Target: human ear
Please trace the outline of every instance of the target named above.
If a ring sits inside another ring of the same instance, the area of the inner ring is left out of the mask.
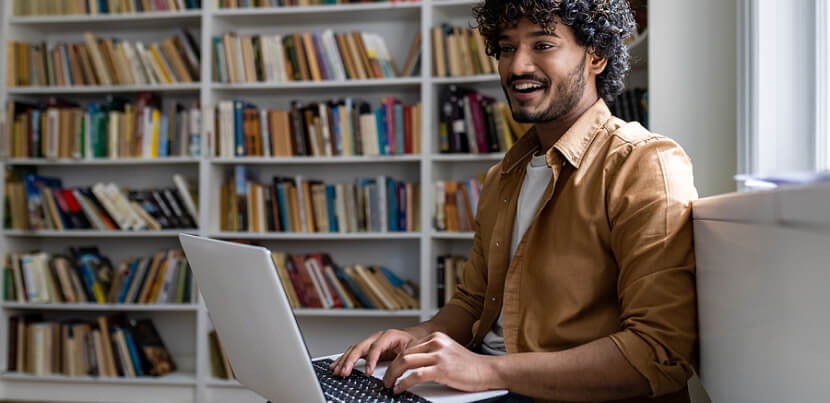
[[[593,48],[589,48],[586,53],[588,69],[590,73],[596,76],[602,73],[606,67],[607,63],[607,59],[599,56]]]

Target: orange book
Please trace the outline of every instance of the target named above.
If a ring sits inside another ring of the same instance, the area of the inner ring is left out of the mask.
[[[175,71],[181,82],[189,83],[193,81],[184,62],[180,56],[172,39],[164,40],[161,45],[164,53]]]
[[[348,46],[343,35],[339,34],[335,34],[335,41],[342,59],[344,63],[348,79],[355,79],[359,78],[348,48]]]
[[[104,63],[109,73],[110,77],[112,77],[114,81],[113,84],[127,84],[120,80],[120,77],[117,73],[114,58],[114,52],[111,40],[100,40],[101,46],[100,45],[103,55]]]
[[[367,78],[382,78],[382,75],[378,76],[374,70],[370,61],[365,44],[363,41],[362,36],[360,32],[353,32],[352,35],[357,46],[358,51],[360,59],[367,73]]]
[[[292,35],[297,57],[297,61],[299,66],[301,78],[302,80],[306,81],[311,79],[311,75],[309,71],[307,57],[300,34],[295,33]]]
[[[311,34],[306,32],[302,34],[302,41],[308,61],[308,67],[313,81],[322,81],[322,76],[317,61],[317,54],[316,54],[311,36]]]

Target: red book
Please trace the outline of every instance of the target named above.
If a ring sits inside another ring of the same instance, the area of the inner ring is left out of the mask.
[[[412,125],[412,107],[408,105],[403,106],[404,128],[404,150],[405,154],[412,154],[413,150]]]
[[[323,305],[314,287],[314,284],[310,274],[307,270],[304,263],[303,257],[298,255],[299,256],[291,256],[290,259],[293,263],[299,281],[299,287],[295,287],[295,289],[300,289],[305,297],[306,301],[304,305],[311,308],[323,308]]]
[[[339,297],[333,284],[329,280],[325,273],[325,269],[324,260],[321,254],[314,254],[308,257],[314,260],[316,264],[314,266],[318,272],[319,278],[325,283],[325,287],[329,294],[333,302],[333,307],[338,308],[343,308],[344,306],[343,302]],[[331,261],[330,257],[328,260]]]
[[[469,97],[470,108],[475,131],[475,138],[479,153],[486,153],[488,149],[486,139],[486,131],[482,115],[481,105],[479,101],[479,95],[477,92],[473,92],[466,96]]]
[[[286,258],[285,262],[288,273],[293,286],[303,307],[308,307],[310,303],[300,280],[298,272],[294,266],[293,257],[290,255],[286,254]]]
[[[394,104],[398,101],[391,97],[384,97],[382,100],[384,111],[386,118],[386,127],[388,135],[388,145],[387,154],[395,154],[396,146],[395,139],[394,110]]]

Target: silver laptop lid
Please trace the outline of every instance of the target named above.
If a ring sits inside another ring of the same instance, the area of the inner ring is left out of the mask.
[[[284,291],[280,283],[269,251],[265,248],[215,240],[179,233],[179,238],[213,322],[232,367],[241,384],[275,402],[326,402],[313,369],[308,351]]]

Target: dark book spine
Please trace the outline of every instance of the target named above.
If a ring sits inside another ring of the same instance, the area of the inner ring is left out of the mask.
[[[435,275],[436,277],[436,289],[437,307],[443,307],[445,300],[445,272],[446,268],[445,263],[446,256],[437,256],[437,262]]]
[[[19,318],[16,316],[10,316],[8,324],[7,369],[10,372],[15,372],[18,370],[17,365],[17,354],[22,353],[18,351],[18,345],[17,334]]]

